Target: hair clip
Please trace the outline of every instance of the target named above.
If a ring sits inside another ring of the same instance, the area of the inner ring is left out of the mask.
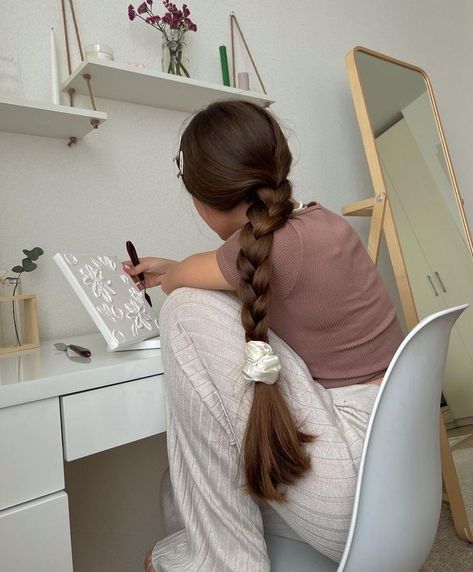
[[[176,166],[176,174],[177,178],[182,178],[183,176],[183,155],[182,150],[180,150],[179,155],[174,158],[174,162]]]

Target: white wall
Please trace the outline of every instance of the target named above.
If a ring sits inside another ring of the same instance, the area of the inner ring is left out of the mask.
[[[371,195],[371,186],[344,69],[344,54],[355,45],[361,44],[420,65],[429,72],[435,90],[461,188],[471,219],[473,214],[472,168],[466,139],[473,120],[469,112],[471,79],[465,72],[471,53],[469,7],[467,0],[446,3],[440,0],[397,1],[299,1],[292,7],[285,2],[261,1],[202,0],[190,4],[200,31],[190,37],[192,76],[211,81],[220,81],[218,44],[229,43],[229,11],[235,9],[270,94],[277,100],[274,110],[294,132],[291,141],[296,158],[293,174],[298,196],[304,199],[315,199],[338,212],[344,203]],[[46,252],[36,272],[25,277],[23,290],[38,293],[42,339],[94,331],[94,326],[49,257],[58,250],[103,251],[125,257],[124,240],[133,239],[140,253],[180,258],[197,250],[214,248],[219,240],[197,222],[186,194],[174,176],[171,160],[185,114],[98,99],[98,107],[110,114],[107,124],[71,149],[60,140],[0,133],[0,161],[1,169],[0,268],[16,264],[23,248],[39,244]],[[60,3],[54,0],[30,2],[26,11],[21,3],[9,3],[0,20],[1,51],[18,50],[26,98],[48,100],[49,26],[55,25],[62,45]],[[101,41],[114,47],[116,61],[139,60],[151,68],[160,66],[160,35],[140,21],[129,22],[126,15],[127,0],[82,1],[75,3],[84,44]],[[365,235],[367,221],[350,221]],[[61,54],[61,68],[65,76],[65,57]],[[160,303],[163,297],[156,292],[152,295]]]
[[[344,204],[372,195],[372,189],[344,68],[344,55],[356,45],[363,45],[419,65],[430,74],[468,214],[473,221],[473,167],[469,137],[473,121],[470,108],[472,82],[470,70],[473,7],[465,0],[446,3],[442,0],[357,0],[302,0],[292,3],[277,1],[188,0],[200,31],[190,37],[192,77],[220,82],[218,45],[229,42],[229,12],[236,12],[270,94],[277,101],[273,109],[293,131],[291,143],[296,159],[293,175],[298,198],[318,201],[338,213]],[[125,257],[125,240],[134,240],[139,254],[178,258],[219,245],[219,240],[199,224],[184,190],[176,179],[171,161],[185,114],[98,99],[98,108],[110,114],[107,124],[70,149],[64,141],[0,133],[0,268],[15,265],[21,258],[22,248],[40,245],[46,252],[36,272],[25,277],[23,291],[38,294],[42,339],[90,332],[96,329],[50,258],[57,251],[101,251]],[[49,100],[49,27],[54,24],[61,44],[62,30],[59,0],[34,0],[26,5],[18,2],[1,2],[0,51],[18,50],[26,98]],[[140,21],[129,22],[126,15],[128,0],[76,0],[78,19],[84,44],[100,41],[114,47],[116,61],[139,60],[151,68],[160,66],[160,37]],[[76,475],[69,473],[69,489],[81,490],[81,471],[87,471],[87,464],[78,464]],[[122,543],[114,549],[141,553],[141,536],[137,533],[132,547]],[[164,468],[156,453],[146,470],[153,477]],[[349,219],[365,238],[368,221]],[[164,299],[159,292],[151,294],[158,304]],[[110,562],[110,570],[120,572],[116,562]],[[61,68],[65,76],[65,57],[61,56]],[[392,275],[385,269],[385,278],[392,283]],[[86,557],[89,552],[86,546],[80,548]],[[117,466],[127,465],[117,458]]]

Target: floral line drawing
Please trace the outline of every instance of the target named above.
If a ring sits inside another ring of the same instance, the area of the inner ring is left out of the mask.
[[[98,260],[106,267],[113,271],[115,271],[117,267],[117,265],[116,261],[108,256],[104,255],[105,256],[97,256]]]
[[[67,263],[71,265],[76,265],[78,264],[78,260],[76,256],[70,253],[65,253],[63,256]]]
[[[133,299],[135,299],[138,304],[143,304],[143,306],[145,301],[144,298],[144,293],[136,288],[130,288],[129,291],[132,298]]]
[[[124,316],[124,312],[119,306],[115,306],[113,303],[109,305],[105,302],[101,302],[103,303],[97,307],[98,312],[99,312],[112,321],[115,322],[118,320],[122,320]]]
[[[141,329],[145,328],[150,331],[152,330],[152,325],[151,323],[153,319],[150,315],[145,312],[144,302],[140,301],[135,297],[132,297],[129,303],[125,303],[126,315],[127,318],[133,321],[131,326],[132,332],[134,336],[138,336]]]
[[[114,329],[112,332],[112,335],[115,340],[117,343],[121,343],[125,341],[126,340],[126,336],[119,330]]]
[[[73,287],[77,293],[83,293],[86,297],[88,302],[81,296],[89,313],[108,342],[110,347],[116,349],[129,346],[137,341],[159,335],[157,315],[148,305],[144,297],[144,292],[138,288],[133,279],[122,267],[119,258],[101,253],[85,254],[78,254],[70,252],[60,254],[64,265],[60,267],[66,275],[73,276],[74,280]]]
[[[102,270],[98,265],[94,268],[91,264],[86,264],[80,271],[83,277],[82,280],[85,285],[91,287],[94,294],[97,298],[101,297],[108,302],[112,302],[111,295],[115,295],[116,293],[111,286],[111,280],[104,279]]]

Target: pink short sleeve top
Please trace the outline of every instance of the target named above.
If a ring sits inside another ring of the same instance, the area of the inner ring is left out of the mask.
[[[345,219],[317,203],[310,203],[305,209],[292,215],[283,227],[275,231],[271,256],[272,272],[271,282],[270,327],[281,338],[304,360],[314,379],[327,388],[339,387],[371,381],[382,376],[404,336],[386,287],[357,234]],[[236,231],[217,251],[217,262],[227,282],[237,289],[240,279],[236,264],[240,246],[240,231]]]

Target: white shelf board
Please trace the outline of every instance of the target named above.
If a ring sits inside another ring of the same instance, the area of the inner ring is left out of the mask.
[[[273,101],[263,94],[219,85],[169,74],[158,71],[145,69],[134,66],[96,58],[90,58],[83,61],[63,83],[62,89],[65,93],[71,88],[75,89],[76,93],[87,95],[87,83],[81,75],[90,74],[93,93],[95,97],[110,99],[126,102],[187,112],[194,112],[217,100],[229,99],[250,101],[262,105],[270,105]]]
[[[101,123],[107,120],[107,115],[101,112],[33,101],[4,98],[0,98],[0,131],[66,139],[73,137],[80,139],[93,129],[90,120],[95,118]]]

